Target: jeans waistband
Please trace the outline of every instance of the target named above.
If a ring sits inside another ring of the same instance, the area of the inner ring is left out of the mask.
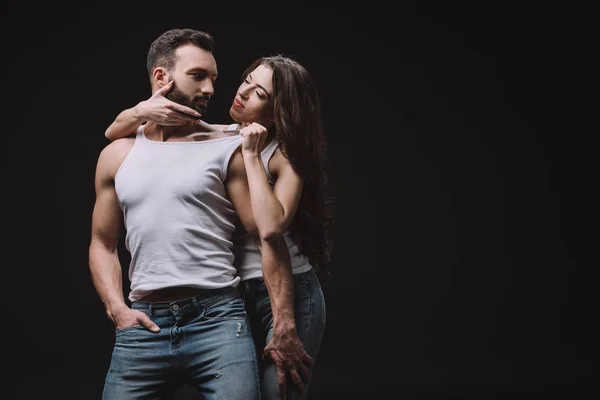
[[[159,314],[178,314],[199,311],[225,299],[241,297],[240,288],[231,286],[207,291],[201,295],[174,301],[166,302],[159,302],[137,301],[132,302],[131,307],[133,309],[144,311],[147,315],[151,316]]]

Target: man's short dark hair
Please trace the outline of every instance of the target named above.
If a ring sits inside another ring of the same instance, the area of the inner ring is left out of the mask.
[[[214,38],[209,34],[205,32],[193,29],[172,29],[161,34],[158,38],[154,40],[149,49],[147,56],[147,69],[149,76],[152,76],[153,70],[157,67],[161,66],[170,71],[174,68],[176,61],[175,50],[184,45],[191,44],[199,47],[207,51],[212,53],[215,45]]]

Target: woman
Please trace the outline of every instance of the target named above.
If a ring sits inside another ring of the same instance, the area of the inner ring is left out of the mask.
[[[330,220],[327,204],[327,183],[325,171],[325,141],[322,129],[320,102],[316,87],[309,73],[297,61],[281,56],[259,58],[243,72],[241,84],[229,112],[235,123],[227,125],[209,124],[209,128],[224,131],[239,130],[240,135],[247,137],[242,147],[251,194],[252,209],[260,235],[283,234],[289,250],[294,281],[294,309],[297,332],[313,362],[308,368],[310,373],[319,350],[325,328],[326,312],[323,293],[315,269],[324,269],[329,260],[325,230]],[[242,287],[259,355],[268,352],[273,330],[273,320],[267,287],[262,277],[261,254],[254,235],[244,231],[243,225],[239,224],[232,240],[235,263],[242,281]],[[154,94],[150,99],[122,112],[106,131],[105,136],[112,141],[128,135],[141,123],[151,121],[164,125],[176,125],[199,119],[196,110],[171,101],[167,92],[173,88],[171,83]],[[263,379],[262,390],[264,399],[278,399],[280,385],[275,364],[258,356]],[[306,385],[301,394],[288,384],[286,398],[305,399],[309,390]],[[198,122],[206,128],[207,124]]]

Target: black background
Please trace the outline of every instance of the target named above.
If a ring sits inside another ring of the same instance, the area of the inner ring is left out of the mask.
[[[145,53],[152,40],[166,29],[191,26],[214,34],[220,78],[210,109],[209,122],[230,122],[227,112],[244,68],[260,55],[283,53],[298,59],[313,74],[322,96],[329,150],[329,173],[336,200],[331,276],[321,276],[327,302],[328,326],[313,378],[311,399],[442,399],[591,398],[595,308],[593,304],[594,282],[587,274],[597,266],[584,257],[598,244],[585,230],[593,227],[590,196],[597,180],[591,172],[594,149],[587,142],[593,131],[578,125],[592,109],[576,91],[587,92],[584,72],[595,49],[584,45],[592,29],[586,21],[588,11],[574,6],[568,10],[531,2],[458,2],[387,5],[375,2],[313,6],[305,2],[191,3],[90,3],[71,5],[10,2],[3,7],[2,42],[3,95],[1,149],[3,232],[1,293],[3,350],[2,399],[66,398],[99,399],[114,335],[90,280],[87,260],[96,158],[107,142],[102,133],[118,113],[151,95],[145,69]],[[183,390],[179,398],[193,398],[193,391]]]

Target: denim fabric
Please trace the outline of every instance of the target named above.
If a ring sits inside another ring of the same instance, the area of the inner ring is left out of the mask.
[[[273,320],[268,291],[262,277],[245,281],[241,284],[259,359],[259,364],[261,379],[262,400],[271,400],[280,399],[277,381],[277,371],[274,363],[262,361],[262,351],[267,343],[271,340],[273,331]],[[302,273],[294,274],[294,308],[297,332],[304,345],[306,352],[316,361],[326,324],[326,310],[323,292],[316,273],[312,270]],[[299,394],[294,388],[293,384],[289,378],[287,384],[288,390],[287,399],[299,400],[306,399],[308,393],[309,385],[305,385],[303,394]],[[308,370],[312,373],[312,367]]]
[[[196,387],[206,400],[256,400],[260,399],[259,373],[255,349],[241,293],[239,288],[216,289],[211,295],[195,297],[173,302],[149,302],[137,301],[132,303],[132,308],[146,313],[162,330],[156,334],[139,325],[117,330],[111,362],[106,378],[103,395],[103,400],[154,399],[164,399],[186,383]]]

